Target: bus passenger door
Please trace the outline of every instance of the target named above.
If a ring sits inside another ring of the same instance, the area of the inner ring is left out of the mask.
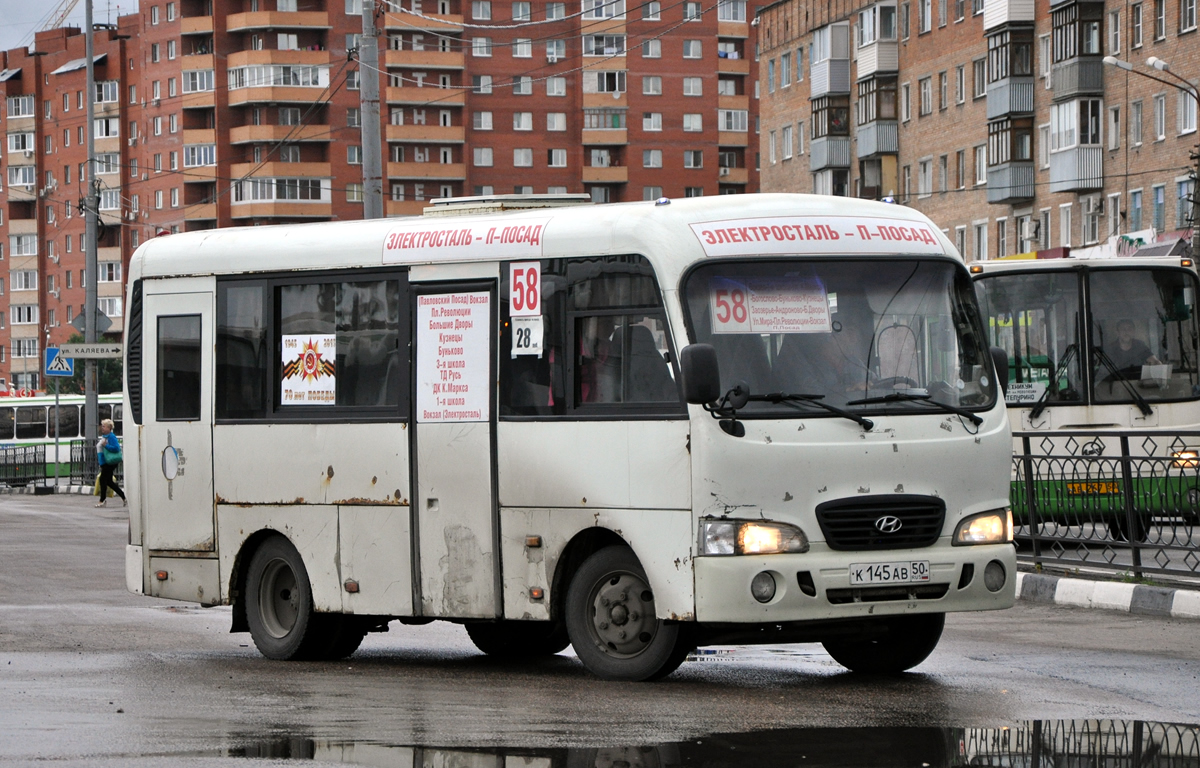
[[[143,337],[144,363],[144,388],[141,490],[146,512],[145,546],[151,550],[214,552],[215,548],[214,505],[212,474],[212,387],[214,294],[212,280],[202,278],[171,282],[172,293],[155,293],[150,281],[145,282]]]
[[[417,268],[412,274],[415,322],[414,467],[418,565],[422,616],[488,618],[500,615],[497,507],[495,500],[495,410],[494,406],[495,316],[495,284],[493,280],[420,285]]]

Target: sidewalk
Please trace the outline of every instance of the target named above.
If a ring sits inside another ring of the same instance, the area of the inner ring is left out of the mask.
[[[1184,588],[1167,588],[1125,583],[1074,578],[1024,572],[1017,572],[1017,596],[1019,600],[1075,607],[1102,609],[1163,617],[1200,619],[1200,591]]]

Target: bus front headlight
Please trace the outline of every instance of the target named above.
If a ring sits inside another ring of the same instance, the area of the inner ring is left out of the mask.
[[[1185,449],[1172,452],[1172,467],[1178,469],[1192,469],[1200,467],[1200,454],[1194,449]]]
[[[801,528],[788,524],[763,521],[721,520],[708,520],[702,522],[701,536],[702,542],[701,550],[704,555],[735,555],[758,554],[803,553],[809,551],[809,542]]]
[[[952,543],[957,546],[966,545],[1010,543],[1013,539],[1013,526],[1011,509],[1005,508],[974,515],[966,518],[958,524]]]

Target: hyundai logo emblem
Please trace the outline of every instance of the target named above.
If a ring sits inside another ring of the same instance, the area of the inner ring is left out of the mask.
[[[880,532],[889,534],[898,532],[902,527],[903,523],[897,516],[887,515],[877,519],[874,523],[875,526]]]

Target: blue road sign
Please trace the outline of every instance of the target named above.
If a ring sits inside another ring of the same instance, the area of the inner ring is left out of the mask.
[[[74,376],[74,359],[60,355],[60,348],[52,347],[46,347],[46,356],[45,375],[48,377],[52,376],[69,377]]]

